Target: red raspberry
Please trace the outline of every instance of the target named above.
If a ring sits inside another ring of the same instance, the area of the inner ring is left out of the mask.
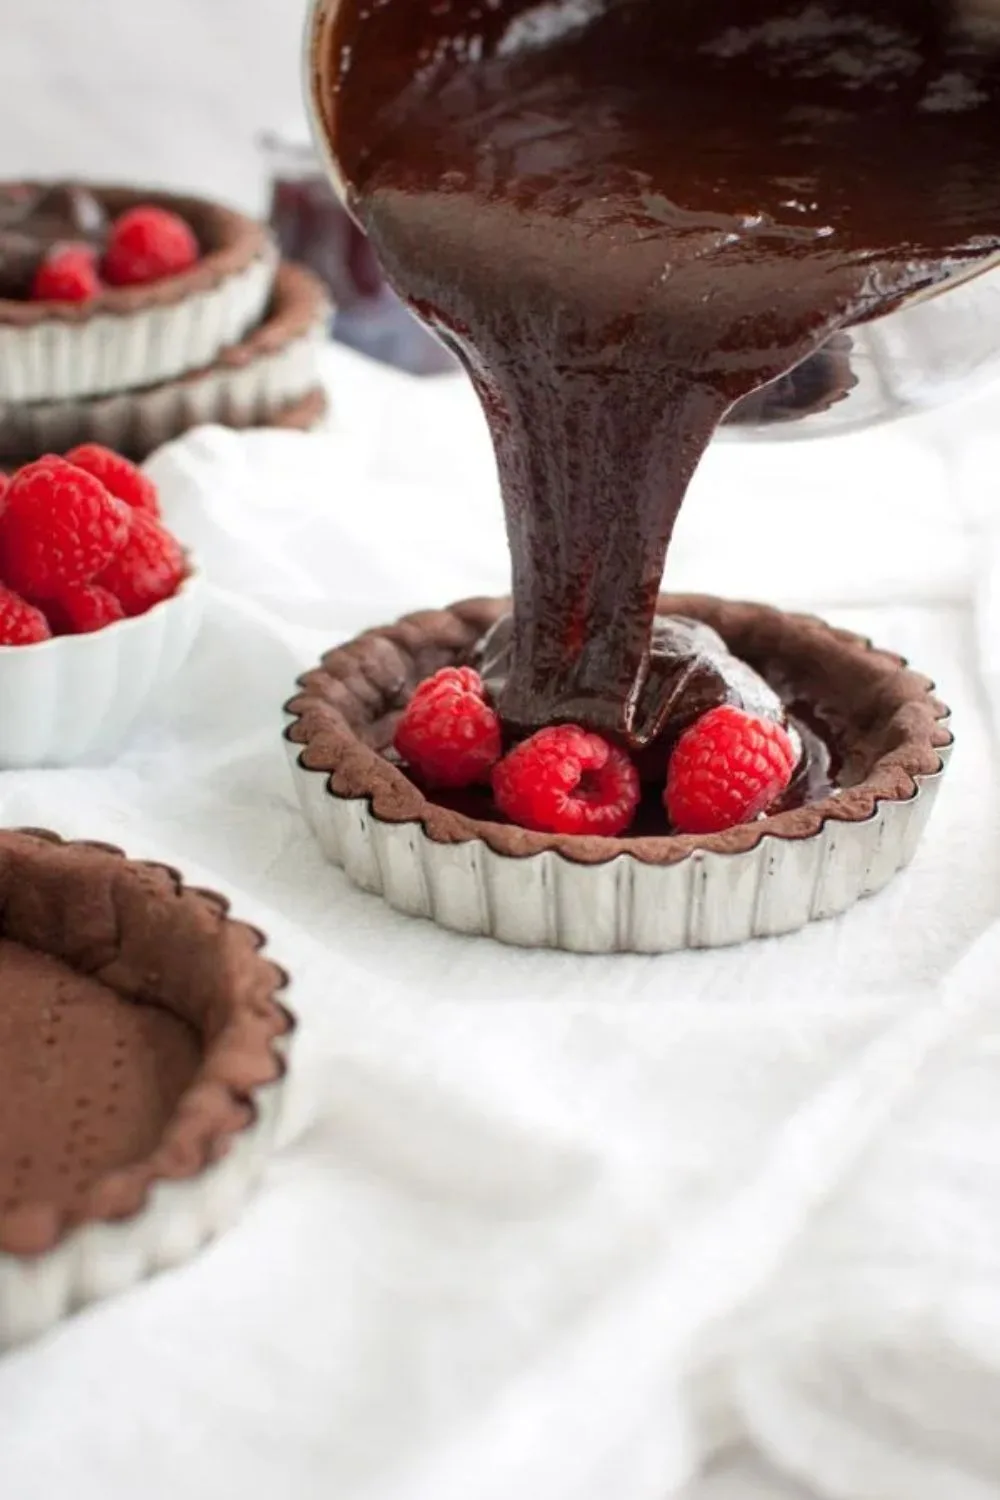
[[[10,476],[4,471],[0,471],[0,510],[2,510],[4,503],[4,498],[9,487],[10,483]]]
[[[102,288],[93,249],[87,244],[68,243],[53,247],[38,268],[32,282],[31,295],[34,300],[79,303],[91,301],[99,295]]]
[[[796,769],[797,753],[791,737],[780,724],[753,716],[733,706],[722,706],[707,713],[682,735],[671,757],[664,800],[670,822],[678,833],[711,834],[754,820],[770,806],[788,786]]]
[[[418,684],[411,698],[411,703],[416,699],[437,694],[444,688],[454,691],[470,693],[480,698],[484,698],[484,686],[479,673],[471,667],[441,669],[437,673]]]
[[[598,736],[574,725],[543,729],[513,750],[493,771],[493,790],[498,807],[509,819],[523,827],[542,832],[617,836],[627,832],[642,796],[638,774],[627,754]]]
[[[55,633],[61,635],[73,635],[93,633],[124,619],[124,610],[117,598],[104,588],[94,584],[76,584],[63,589],[57,598],[46,603],[46,614]]]
[[[44,600],[56,596],[67,585],[89,581],[106,567],[128,537],[130,513],[98,480],[60,459],[49,457],[21,469],[10,482],[0,520],[0,579],[30,599]]]
[[[478,782],[488,782],[491,769],[499,759],[502,749],[499,717],[485,699],[482,680],[477,672],[468,668],[442,670],[419,686],[402,716],[396,731],[395,746],[400,755],[431,785],[442,788],[463,788]]]
[[[194,265],[200,257],[198,241],[189,225],[175,213],[153,206],[138,206],[121,215],[113,226],[103,265],[105,278],[113,286],[144,284],[182,273]]]
[[[35,644],[50,638],[51,632],[44,614],[12,591],[0,586],[0,646],[19,646]]]
[[[66,454],[66,461],[87,472],[102,482],[108,491],[131,508],[158,517],[160,513],[156,486],[138,467],[122,456],[99,444],[92,443],[79,446]]]
[[[185,558],[180,543],[153,518],[142,512],[132,512],[132,522],[127,541],[108,567],[96,580],[100,587],[113,594],[129,617],[138,616],[175,594],[187,573]]]

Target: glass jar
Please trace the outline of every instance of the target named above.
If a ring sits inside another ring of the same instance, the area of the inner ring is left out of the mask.
[[[334,306],[331,334],[336,340],[380,361],[413,374],[435,375],[456,369],[455,360],[439,341],[414,317],[386,283],[371,245],[338,199],[321,160],[308,140],[291,135],[270,133],[261,138],[269,191],[268,217],[283,256],[311,269],[326,285]]]

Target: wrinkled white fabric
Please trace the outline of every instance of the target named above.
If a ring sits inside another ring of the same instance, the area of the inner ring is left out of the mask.
[[[355,890],[323,861],[300,818],[281,744],[281,708],[298,674],[335,640],[409,609],[506,588],[507,567],[493,465],[481,417],[461,381],[414,382],[334,351],[328,368],[337,420],[329,437],[200,431],[153,460],[171,522],[198,554],[210,579],[208,620],[191,662],[113,767],[0,776],[0,820],[117,842],[230,893],[293,974],[301,1026],[281,1147],[243,1222],[191,1265],[82,1315],[0,1363],[0,1494],[13,1500],[264,1499],[280,1492],[308,1500],[730,1500],[807,1493],[834,1500],[987,1500],[1000,1492],[1000,1049],[993,1022],[1000,955],[1000,790],[994,770],[1000,678],[1000,521],[996,395],[958,413],[828,444],[718,445],[705,464],[677,534],[670,583],[813,608],[904,653],[936,679],[954,711],[957,752],[916,864],[886,892],[840,919],[785,939],[724,952],[607,960],[509,951],[409,921]],[[732,1449],[771,1464],[742,1481]]]

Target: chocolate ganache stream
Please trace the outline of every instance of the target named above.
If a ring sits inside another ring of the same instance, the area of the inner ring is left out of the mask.
[[[668,545],[691,477],[716,428],[736,404],[819,355],[841,329],[885,313],[953,276],[983,268],[1000,253],[1000,60],[957,33],[932,0],[576,0],[540,5],[518,0],[343,0],[316,32],[316,90],[326,130],[350,187],[351,201],[392,282],[465,362],[481,397],[496,445],[513,565],[514,627],[501,713],[511,733],[573,720],[641,749],[662,733],[669,697],[652,663],[654,613]],[[802,532],[830,518],[810,518],[804,494]]]

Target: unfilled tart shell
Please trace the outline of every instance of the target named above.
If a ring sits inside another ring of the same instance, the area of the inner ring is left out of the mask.
[[[185,886],[175,870],[132,861],[110,846],[62,842],[54,833],[0,832],[0,1256],[42,1257],[83,1226],[139,1219],[158,1183],[192,1183],[227,1156],[241,1135],[253,1128],[264,1092],[279,1084],[284,1072],[283,1052],[293,1023],[280,998],[287,976],[262,954],[262,934],[230,918],[224,897]]]

